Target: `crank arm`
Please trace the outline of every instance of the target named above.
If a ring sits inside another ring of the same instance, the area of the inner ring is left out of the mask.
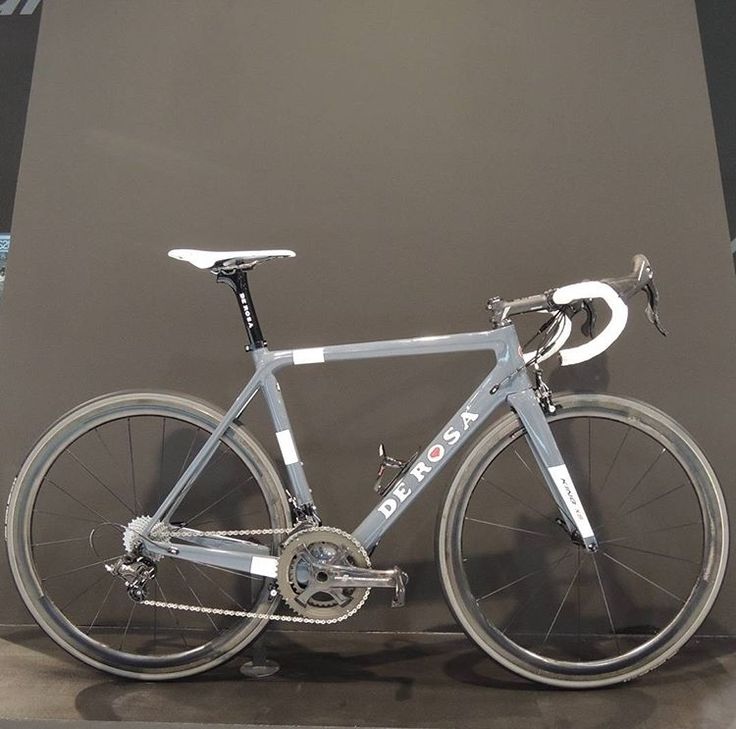
[[[405,588],[409,578],[397,565],[393,569],[379,570],[348,565],[331,565],[325,568],[327,579],[323,584],[327,587],[348,588],[365,588],[369,587],[386,588],[393,588],[395,593],[392,603],[392,607],[400,607],[404,605],[405,599]]]

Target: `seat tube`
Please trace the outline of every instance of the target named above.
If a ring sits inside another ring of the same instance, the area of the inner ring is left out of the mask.
[[[292,494],[298,507],[306,507],[310,510],[314,510],[313,499],[297,449],[287,412],[278,381],[272,373],[263,377],[261,389],[275,429],[275,433],[283,460],[286,468]]]
[[[559,509],[566,527],[572,533],[577,533],[586,548],[592,551],[597,550],[598,544],[581,500],[566,466],[536,395],[532,389],[526,389],[509,395],[508,401],[525,427],[527,440],[547,486]]]

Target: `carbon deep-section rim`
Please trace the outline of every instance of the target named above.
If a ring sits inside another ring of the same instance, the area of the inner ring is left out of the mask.
[[[438,564],[446,600],[459,623],[478,647],[507,668],[534,681],[572,688],[596,687],[627,681],[648,672],[675,654],[707,616],[722,582],[728,551],[728,524],[724,500],[713,469],[689,434],[660,410],[631,399],[595,394],[558,396],[558,410],[547,418],[601,545],[594,555],[578,546],[555,520],[556,510],[527,447],[523,426],[512,412],[486,430],[457,472],[439,517],[437,536]]]
[[[269,620],[221,618],[203,614],[183,616],[161,610],[160,614],[139,612],[155,610],[130,601],[121,580],[102,571],[116,551],[123,553],[121,527],[126,519],[150,514],[224,415],[217,408],[193,398],[172,393],[124,392],[99,397],[76,407],[51,426],[32,449],[18,473],[9,498],[7,520],[7,547],[12,574],[27,608],[46,633],[70,654],[96,668],[121,676],[159,681],[200,673],[226,661],[259,636]],[[180,508],[195,529],[214,530],[225,528],[289,528],[291,523],[286,493],[276,470],[263,448],[236,422],[224,434],[212,459],[213,470],[203,472],[209,492],[197,480]],[[158,565],[151,598],[174,602],[187,602],[271,614],[279,602],[269,598],[266,581],[248,583],[248,589],[230,584],[245,577],[208,572],[206,567],[165,557]],[[272,553],[276,554],[281,536],[267,537]],[[68,599],[60,600],[60,583],[68,582]],[[101,606],[87,609],[84,602],[92,603],[91,594]],[[124,616],[122,621],[104,617],[107,613]],[[117,514],[115,521],[107,521],[107,511]],[[54,469],[65,469],[63,483]],[[125,627],[120,644],[116,638],[120,628]],[[165,595],[163,578],[167,575],[169,588]],[[99,466],[89,459],[99,453]],[[170,592],[178,589],[178,601]],[[105,466],[117,479],[108,477]]]

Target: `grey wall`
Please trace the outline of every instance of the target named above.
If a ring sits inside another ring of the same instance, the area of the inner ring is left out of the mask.
[[[231,295],[206,274],[165,258],[168,247],[294,247],[298,259],[266,265],[253,277],[260,313],[273,347],[480,329],[485,322],[482,306],[489,294],[523,295],[574,279],[624,273],[634,252],[644,250],[656,265],[670,337],[663,340],[648,326],[637,302],[628,331],[604,359],[552,377],[557,386],[602,387],[651,401],[681,420],[707,449],[730,497],[736,458],[730,435],[736,396],[732,326],[736,303],[721,190],[694,7],[688,0],[633,2],[271,2],[98,2],[71,0],[44,9],[16,208],[6,298],[0,311],[0,479],[6,491],[25,451],[48,422],[79,401],[109,390],[145,386],[186,390],[225,406],[249,374]],[[348,364],[288,372],[282,382],[306,466],[326,522],[351,529],[374,502],[375,446],[383,439],[394,453],[407,454],[430,436],[478,381],[485,362],[473,357]],[[354,626],[431,629],[448,625],[432,563],[434,511],[443,487],[437,487],[375,553],[375,564],[402,564],[412,576],[409,610],[389,612],[377,596]],[[706,630],[735,633],[734,580],[730,578]],[[27,620],[12,591],[0,605],[1,622]]]

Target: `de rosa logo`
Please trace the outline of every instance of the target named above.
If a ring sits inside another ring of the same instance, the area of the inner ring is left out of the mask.
[[[0,16],[13,15],[13,14],[22,15],[29,15],[33,14],[40,4],[41,0],[0,0]]]
[[[426,475],[432,471],[434,465],[440,462],[445,456],[448,447],[456,445],[460,441],[462,434],[468,430],[473,422],[477,420],[480,415],[467,410],[460,414],[460,423],[449,427],[442,435],[442,443],[435,443],[430,445],[424,458],[417,461],[407,476],[412,476],[417,485],[423,481]],[[378,511],[383,515],[385,519],[389,519],[396,511],[399,505],[405,501],[412,493],[412,489],[403,478],[398,482],[389,495],[378,507]]]

